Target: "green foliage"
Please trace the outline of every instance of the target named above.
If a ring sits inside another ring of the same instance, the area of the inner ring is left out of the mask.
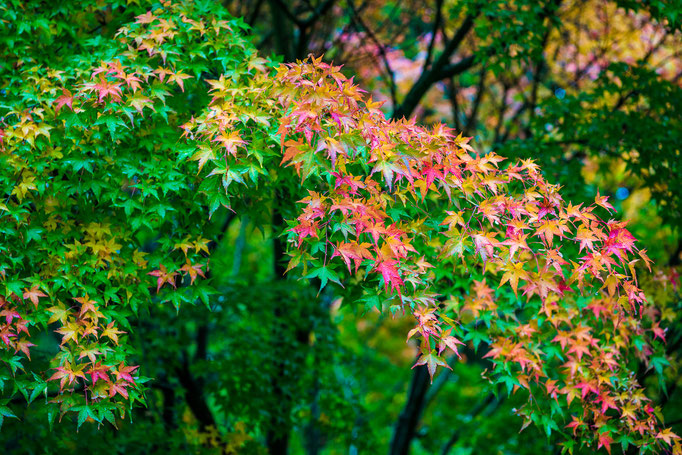
[[[44,13],[55,16],[55,31],[65,33],[64,41],[33,41],[33,46],[4,47],[4,77],[2,180],[3,278],[2,309],[15,315],[7,317],[9,334],[4,338],[5,386],[9,398],[43,389],[46,379],[52,396],[52,380],[59,380],[59,399],[34,404],[53,417],[71,410],[78,413],[78,426],[85,420],[112,421],[136,401],[144,402],[139,386],[143,381],[130,375],[137,367],[126,367],[131,350],[125,336],[132,328],[130,320],[156,298],[153,289],[171,288],[157,299],[178,308],[181,303],[206,302],[213,291],[207,282],[185,287],[207,272],[209,245],[218,229],[208,220],[207,211],[214,211],[216,203],[201,190],[195,166],[184,157],[178,125],[210,98],[204,85],[196,79],[207,73],[229,73],[235,83],[247,76],[254,49],[236,33],[227,43],[217,43],[218,36],[244,27],[241,21],[211,14],[200,34],[198,21],[210,13],[210,5],[169,5],[158,11],[160,26],[150,31],[144,9],[126,8],[116,19],[138,17],[133,23],[119,30],[117,37],[92,39],[65,25],[71,19],[87,31],[93,18],[108,11],[86,8],[86,14],[62,5]],[[3,39],[28,39],[34,28],[12,32],[18,11],[35,6],[30,4],[5,10]],[[62,336],[58,344],[46,337],[41,344],[29,342],[42,330]],[[39,354],[29,358],[29,347],[35,345]],[[17,89],[19,82],[30,82],[26,89]],[[134,49],[122,37],[137,41]]]

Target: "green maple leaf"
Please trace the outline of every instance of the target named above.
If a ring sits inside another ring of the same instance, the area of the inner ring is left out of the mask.
[[[431,379],[431,383],[433,383],[433,379],[437,366],[442,366],[447,368],[452,369],[443,358],[435,353],[435,351],[432,351],[428,354],[423,354],[413,366],[412,368],[421,365],[426,365]]]

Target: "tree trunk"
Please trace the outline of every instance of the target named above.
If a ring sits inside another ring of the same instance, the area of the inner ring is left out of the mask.
[[[424,366],[417,366],[414,370],[406,404],[402,411],[396,424],[389,451],[389,455],[408,455],[411,443],[415,435],[424,407],[426,394],[429,386],[430,380],[427,368]]]

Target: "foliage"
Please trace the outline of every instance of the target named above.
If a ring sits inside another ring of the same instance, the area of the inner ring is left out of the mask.
[[[179,132],[176,121],[186,118],[209,97],[203,83],[195,82],[198,75],[212,71],[233,72],[247,79],[247,67],[255,53],[238,34],[226,44],[207,45],[221,34],[239,29],[241,22],[213,16],[205,25],[185,16],[184,12],[200,17],[201,12],[169,4],[158,19],[150,11],[116,33],[116,38],[84,41],[61,61],[42,65],[41,56],[55,56],[54,44],[17,47],[29,55],[14,54],[10,46],[4,59],[8,83],[3,119],[3,225],[3,294],[4,388],[12,394],[22,393],[30,403],[47,390],[49,382],[59,380],[59,394],[43,406],[51,419],[70,410],[78,412],[79,426],[86,419],[115,421],[115,413],[123,415],[127,406],[142,399],[138,388],[142,381],[134,377],[137,367],[126,364],[130,349],[125,337],[131,327],[129,319],[150,301],[154,289],[171,288],[162,298],[178,307],[181,302],[207,301],[212,289],[203,283],[182,287],[183,281],[192,284],[208,271],[209,240],[202,237],[212,229],[206,221],[206,207],[219,205],[220,193],[211,200],[200,189],[195,165],[178,151]],[[48,329],[60,337],[46,349],[48,354],[26,366],[35,332]],[[16,88],[21,81],[31,82],[24,90]],[[53,368],[52,375],[35,375]],[[19,11],[7,10],[8,17]]]
[[[0,111],[2,261],[0,413],[4,418],[75,419],[79,430],[87,422],[133,428],[133,441],[150,431],[176,427],[175,391],[180,389],[197,425],[184,427],[184,435],[136,451],[220,449],[227,453],[263,451],[256,438],[264,439],[271,452],[287,444],[291,427],[306,422],[311,441],[325,432],[351,435],[348,444],[374,446],[372,433],[357,415],[360,405],[350,391],[342,401],[329,390],[346,387],[335,369],[320,366],[329,359],[355,369],[338,345],[327,311],[333,300],[414,316],[414,326],[404,334],[420,354],[413,368],[425,364],[432,383],[439,366],[452,369],[450,358],[477,355],[492,362],[485,376],[501,397],[512,394],[524,427],[534,422],[547,436],[558,436],[567,452],[582,444],[611,452],[613,444],[646,452],[682,451],[678,436],[663,425],[660,410],[645,393],[636,370],[640,364],[656,373],[659,388],[664,384],[666,330],[660,326],[666,298],[648,300],[636,272],[652,263],[623,222],[609,217],[616,211],[605,195],[575,205],[566,201],[531,159],[507,160],[494,152],[479,155],[466,137],[439,123],[426,128],[411,120],[387,120],[381,108],[335,66],[316,58],[285,64],[262,58],[243,34],[246,25],[210,3],[164,1],[154,5],[85,4],[80,7],[15,2],[2,9],[3,102]],[[679,107],[677,86],[669,82],[663,95],[651,71],[610,64],[588,93],[571,93],[560,101],[546,100],[543,110],[569,126],[574,137],[557,137],[618,156],[636,146],[642,156],[659,147],[669,153],[676,141],[660,130],[644,142],[639,129],[623,136],[617,125],[597,138],[583,139],[611,110],[599,100],[622,88],[641,91],[660,120]],[[480,4],[473,2],[462,7],[477,18],[468,25],[482,41],[471,61],[489,66],[495,74],[514,70],[515,61],[499,57],[531,29],[551,29],[546,19],[558,6]],[[257,282],[241,276],[241,252],[250,223],[271,235],[273,244],[259,256],[272,256],[273,267],[255,264]],[[138,428],[122,419],[138,405],[157,403],[157,393],[162,396],[164,422]],[[653,171],[644,183],[653,187],[663,172],[678,173],[674,152],[664,160],[628,162]],[[541,34],[525,48],[515,49],[521,62],[535,62],[541,55]],[[232,275],[218,253],[225,238],[235,238]],[[504,146],[520,155],[540,138],[536,134]],[[642,106],[636,104],[616,122],[638,125]],[[228,326],[231,337],[208,342],[207,335]],[[325,421],[319,408],[333,410],[340,418]],[[544,119],[530,117],[530,130],[539,130]],[[231,235],[236,213],[241,219],[240,234]],[[507,21],[510,10],[519,15],[516,23]],[[302,403],[315,403],[308,413]]]

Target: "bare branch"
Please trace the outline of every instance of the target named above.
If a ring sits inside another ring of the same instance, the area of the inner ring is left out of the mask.
[[[477,89],[476,97],[470,114],[464,127],[463,134],[468,135],[475,123],[477,119],[478,113],[479,108],[481,104],[485,90],[486,68],[485,65],[481,70],[479,74],[479,81]]]
[[[473,27],[475,15],[471,14],[466,17],[458,30],[451,40],[449,40],[445,48],[433,64],[429,70],[423,72],[407,94],[401,105],[394,110],[392,117],[396,119],[410,116],[423,97],[434,83],[446,78],[451,77],[462,72],[474,65],[474,57],[468,57],[455,64],[449,64],[450,59],[469,32]]]
[[[390,93],[393,107],[397,106],[397,90],[395,82],[395,75],[390,65],[385,47],[378,39],[371,30],[364,22],[360,16],[356,8],[353,0],[348,0],[348,4],[353,12],[352,21],[356,22],[367,35],[370,39],[377,47],[386,71],[388,75]]]
[[[426,71],[431,63],[435,41],[442,21],[442,14],[443,0],[436,0],[436,13],[434,22],[432,30],[432,35],[428,47],[427,51],[427,55],[423,65],[422,72]]]

